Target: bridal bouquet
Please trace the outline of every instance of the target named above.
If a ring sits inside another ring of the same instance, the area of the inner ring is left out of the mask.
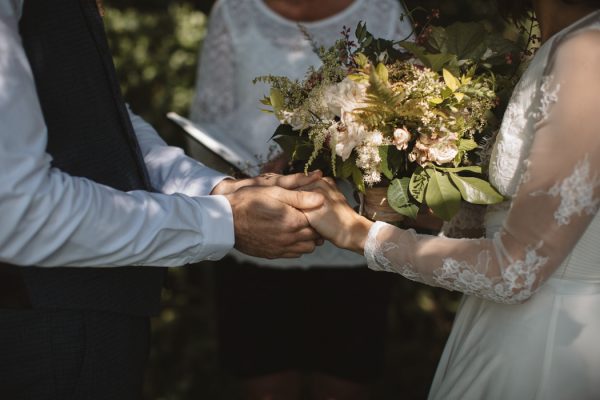
[[[266,82],[271,86],[270,93],[262,101],[281,123],[273,138],[291,158],[292,162],[303,164],[305,171],[312,167],[324,169],[333,176],[350,180],[360,192],[367,193],[373,188],[384,188],[385,200],[397,214],[415,219],[420,208],[427,205],[441,219],[448,220],[458,211],[461,201],[477,204],[495,204],[504,199],[488,182],[478,151],[497,127],[498,116],[493,112],[513,86],[516,67],[510,61],[520,53],[517,44],[489,31],[481,23],[457,23],[447,27],[427,26],[416,36],[416,40],[390,41],[373,37],[362,22],[356,29],[357,42],[350,40],[350,29],[344,28],[341,39],[331,48],[312,46],[322,60],[322,67],[310,69],[302,82],[276,76],[260,76],[255,81]]]

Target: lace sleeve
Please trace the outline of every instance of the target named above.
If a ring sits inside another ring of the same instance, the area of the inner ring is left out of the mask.
[[[449,221],[444,223],[441,230],[443,236],[454,238],[479,238],[484,236],[484,217],[487,206],[476,205],[467,203],[462,203],[458,213]]]
[[[364,250],[371,269],[397,272],[410,279],[503,303],[519,303],[526,300],[554,273],[574,247],[596,214],[600,200],[600,107],[598,97],[600,89],[600,30],[588,31],[567,39],[557,50],[554,65],[540,90],[540,109],[533,118],[537,121],[534,139],[527,163],[527,168],[502,228],[494,238],[478,239],[453,239],[419,235],[412,231],[406,231],[381,223],[374,224],[370,231]]]
[[[232,35],[228,27],[228,22],[225,16],[226,2],[220,2],[215,5],[210,17],[207,34],[203,42],[198,64],[196,89],[194,99],[190,111],[190,118],[194,121],[214,124],[226,116],[230,115],[235,107],[234,79],[235,69],[235,60],[233,48]]]

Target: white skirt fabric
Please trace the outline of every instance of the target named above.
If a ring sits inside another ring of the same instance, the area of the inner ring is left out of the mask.
[[[436,373],[429,396],[431,400],[471,399],[500,400],[527,400],[531,399],[548,400],[565,400],[570,399],[585,400],[600,399],[600,304],[600,284],[552,278],[526,303],[518,305],[499,304],[469,296],[464,297]]]

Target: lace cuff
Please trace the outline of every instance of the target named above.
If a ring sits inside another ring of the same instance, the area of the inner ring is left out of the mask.
[[[367,239],[365,243],[364,252],[365,257],[369,268],[375,271],[380,271],[393,272],[393,270],[384,266],[386,265],[379,264],[377,261],[378,258],[381,259],[382,253],[377,239],[380,229],[386,225],[382,222],[375,222],[369,231]]]

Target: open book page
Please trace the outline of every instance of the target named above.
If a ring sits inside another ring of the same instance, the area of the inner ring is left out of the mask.
[[[214,128],[209,125],[195,123],[186,118],[181,116],[174,112],[168,112],[167,117],[180,126],[187,135],[207,148],[232,166],[249,176],[257,176],[260,172],[257,157],[225,135],[220,135]]]

